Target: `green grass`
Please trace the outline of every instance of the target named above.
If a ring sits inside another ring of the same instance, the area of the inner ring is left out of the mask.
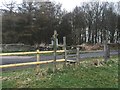
[[[61,64],[57,64],[60,65],[56,67],[59,67],[55,73],[52,73],[52,64],[50,67],[49,64],[46,64],[46,66],[41,68],[41,72],[40,73],[36,75],[36,71],[35,68],[28,68],[24,70],[20,70],[3,72],[2,75],[1,80],[2,78],[2,88],[118,88],[118,57],[116,56],[112,56],[110,60],[106,63],[101,66],[97,67],[96,66],[92,64],[95,60],[96,62],[96,58],[92,58],[86,59],[87,60],[79,65],[80,66],[75,67],[74,65],[68,66],[66,67],[68,68],[63,67],[63,65]],[[100,60],[103,58],[97,58]],[[49,69],[47,68],[48,66],[49,68]]]

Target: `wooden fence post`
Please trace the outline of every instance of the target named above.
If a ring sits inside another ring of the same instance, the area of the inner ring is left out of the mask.
[[[105,39],[104,44],[104,61],[107,61],[107,41]]]
[[[66,43],[66,37],[63,37],[64,50],[65,52],[64,56],[65,62],[65,67],[67,63],[67,56]]]
[[[110,57],[110,44],[107,44],[107,56],[109,60]]]
[[[54,32],[53,38],[53,42],[54,54],[54,60],[53,64],[54,64],[53,72],[57,71],[56,70],[56,57],[57,45],[57,34],[58,36],[56,29]]]
[[[40,60],[40,57],[39,52],[41,51],[37,50],[37,62],[41,61]],[[37,65],[36,70],[37,73],[39,73],[39,69],[40,69],[39,65]]]
[[[77,47],[76,59],[78,66],[79,64],[79,47]]]
[[[107,42],[107,40],[105,40],[104,43],[104,60],[105,62],[109,59],[110,55],[110,48]]]

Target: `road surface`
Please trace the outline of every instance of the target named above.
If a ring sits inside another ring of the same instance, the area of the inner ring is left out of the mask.
[[[1,63],[2,65],[9,64],[19,63],[32,62],[36,62],[36,56],[1,56],[3,57],[0,56]],[[80,54],[80,58],[86,58],[95,57],[99,57],[104,56],[104,52],[103,51],[100,51],[96,52],[92,52]],[[42,55],[41,57],[40,55],[40,59],[41,61],[52,60],[54,59],[53,55],[46,56]],[[59,55],[58,54],[57,59],[61,59],[65,57],[63,55]],[[113,51],[109,54],[114,55],[119,53],[117,51]],[[75,60],[75,58],[69,57],[68,58],[68,59]],[[72,56],[75,56],[75,54],[72,54]]]

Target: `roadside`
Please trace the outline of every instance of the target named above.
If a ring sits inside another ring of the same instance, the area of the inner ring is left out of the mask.
[[[105,64],[99,65],[101,66],[96,67],[96,65],[94,65],[94,61],[95,63],[97,59],[98,60],[102,61],[104,59],[100,58],[88,58],[81,62],[81,63],[78,67],[74,67],[74,65],[69,66],[66,68],[61,65],[63,64],[58,64],[56,73],[52,73],[52,65],[47,64],[47,65],[40,67],[40,73],[36,75],[36,73],[35,68],[29,68],[22,70],[13,71],[3,72],[1,78],[0,78],[2,81],[2,88],[61,88],[59,87],[66,88],[118,88],[118,57],[116,56],[112,56],[110,60]],[[48,66],[47,67],[47,68],[44,67]]]

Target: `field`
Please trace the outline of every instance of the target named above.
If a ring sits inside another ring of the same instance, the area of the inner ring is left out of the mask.
[[[65,68],[62,64],[59,64],[57,71],[54,73],[53,74],[52,69],[50,65],[48,64],[44,66],[42,66],[40,70],[41,70],[39,74],[36,74],[35,66],[34,68],[27,68],[23,70],[9,71],[3,72],[1,77],[0,78],[2,81],[2,88],[118,88],[118,57],[116,56],[112,56],[110,60],[106,63],[103,64],[99,66],[94,65],[93,62],[96,62],[96,60],[102,60],[102,58],[90,58],[86,59],[86,61],[81,63],[79,66],[70,65]],[[47,68],[48,67],[50,68]]]

